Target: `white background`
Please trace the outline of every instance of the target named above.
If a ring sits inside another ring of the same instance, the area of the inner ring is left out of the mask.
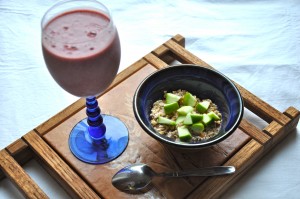
[[[300,1],[256,1],[252,0],[246,1],[233,0],[221,1],[188,0],[190,1],[170,0],[159,1],[151,0],[106,0],[102,2],[111,10],[121,38],[122,52],[121,71],[173,36],[179,33],[186,38],[186,48],[193,53],[283,113],[291,105],[300,110]],[[0,149],[2,149],[26,133],[78,99],[67,93],[54,82],[47,70],[42,57],[40,39],[40,21],[44,13],[55,1],[45,0],[0,0]],[[299,198],[300,182],[300,142],[298,125],[297,129],[257,164],[237,183],[225,194],[222,198],[252,199],[267,198]],[[51,198],[68,198],[65,192],[57,185],[53,181],[43,169],[39,168],[36,162],[32,161],[25,166],[28,172]],[[0,198],[23,198],[7,179],[0,181]],[[258,126],[263,128],[265,124],[249,113],[244,116]]]

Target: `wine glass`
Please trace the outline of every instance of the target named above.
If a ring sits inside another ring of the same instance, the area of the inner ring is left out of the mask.
[[[68,92],[76,96],[86,98],[86,111],[87,117],[75,125],[70,134],[69,139],[69,147],[73,154],[79,159],[87,163],[96,164],[100,164],[108,162],[118,157],[125,149],[128,143],[128,130],[122,121],[112,115],[102,114],[95,96],[104,92],[116,76],[119,67],[121,54],[119,36],[115,25],[108,9],[101,3],[95,0],[64,0],[57,3],[46,12],[41,22],[42,30],[42,49],[45,62],[50,73],[56,82],[64,89]]]

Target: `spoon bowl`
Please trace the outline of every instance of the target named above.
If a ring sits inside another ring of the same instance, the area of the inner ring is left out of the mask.
[[[131,193],[143,193],[149,190],[153,177],[178,177],[199,176],[209,176],[224,175],[231,174],[235,172],[235,167],[231,166],[219,166],[202,168],[184,171],[175,171],[159,173],[156,173],[152,168],[145,164],[137,163],[138,164],[133,164],[125,167],[119,171],[114,175],[112,179],[112,183],[115,187],[121,191]]]

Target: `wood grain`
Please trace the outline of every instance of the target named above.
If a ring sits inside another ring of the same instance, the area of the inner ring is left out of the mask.
[[[242,130],[258,142],[264,146],[267,147],[269,142],[271,141],[271,137],[246,120],[247,119],[242,119],[241,124],[240,122],[239,128]]]
[[[106,199],[113,193],[116,198],[127,198],[129,195],[118,191],[111,185],[111,178],[118,170],[127,165],[137,162],[142,162],[148,164],[157,171],[185,169],[224,164],[239,148],[245,144],[245,140],[248,140],[249,136],[238,130],[234,133],[238,136],[231,136],[223,142],[215,146],[200,150],[182,150],[166,147],[159,143],[143,131],[137,122],[134,116],[132,104],[133,96],[136,89],[140,82],[148,75],[157,69],[153,66],[148,64],[125,80],[120,84],[101,96],[98,101],[103,113],[116,116],[122,120],[126,125],[130,133],[129,140],[129,144],[125,152],[117,159],[105,165],[88,165],[77,160],[70,152],[67,142],[70,130],[79,121],[85,117],[85,110],[83,110],[73,116],[47,133],[44,137],[49,144],[76,170],[83,179],[93,186],[94,189]],[[182,197],[194,189],[198,185],[206,178],[187,178],[185,179],[160,179],[154,182],[155,190],[155,194],[151,192],[153,196],[162,195],[168,198]],[[116,97],[122,93],[121,97]],[[138,197],[147,197],[145,195]]]
[[[162,69],[161,68],[169,66],[166,62],[163,61],[153,54],[151,53],[147,54],[144,58],[145,60],[154,66],[158,69]]]
[[[209,177],[205,182],[198,187],[192,192],[185,197],[191,199],[203,198],[208,199],[217,198],[231,185],[239,178],[242,173],[252,165],[255,161],[259,159],[259,158],[263,152],[263,146],[254,140],[251,140],[228,161],[225,165],[230,165],[235,166],[236,170],[235,174],[226,176]]]
[[[286,137],[289,133],[291,131],[296,128],[297,125],[299,121],[300,115],[300,111],[299,111],[293,107],[289,107],[284,113],[286,116],[290,118],[290,121],[285,125],[283,125],[279,123],[276,121],[272,121],[268,126],[263,129],[263,131],[271,136],[272,136],[272,145],[274,146],[276,145]]]
[[[173,53],[172,52],[169,48],[164,45],[161,45],[155,49],[151,52],[152,54],[158,57],[166,63],[169,64],[175,60],[178,60],[178,57]],[[184,47],[185,45],[185,39],[182,35],[178,34],[176,35],[170,39],[168,40],[171,40],[177,43],[181,46]]]
[[[114,161],[101,165],[92,165],[84,163],[75,158],[69,149],[68,144],[69,133],[75,124],[86,117],[85,110],[85,99],[80,99],[16,141],[7,147],[0,155],[1,167],[0,178],[6,175],[14,181],[17,187],[22,190],[31,190],[23,184],[29,178],[19,165],[35,157],[49,173],[73,198],[187,198],[217,198],[234,184],[258,161],[269,151],[291,133],[296,127],[299,121],[300,113],[296,108],[290,107],[282,113],[236,83],[243,97],[246,107],[256,115],[269,124],[263,129],[259,129],[253,124],[243,119],[239,127],[233,134],[223,141],[213,146],[198,150],[184,150],[163,145],[144,132],[135,119],[132,106],[134,92],[141,81],[151,73],[161,68],[169,66],[173,61],[177,62],[195,64],[210,68],[211,66],[184,48],[185,38],[178,34],[146,55],[118,74],[114,81],[106,91],[97,97],[102,113],[116,116],[124,122],[129,131],[129,143],[124,153]],[[234,165],[237,170],[235,174],[229,176],[215,177],[196,177],[176,179],[154,179],[153,188],[145,194],[131,195],[116,190],[111,183],[112,176],[120,169],[125,166],[137,162],[148,163],[157,172],[172,170],[191,169],[200,167],[220,165]],[[31,179],[32,190],[37,190],[37,194],[43,195],[41,191]],[[23,193],[27,198],[30,191]],[[11,172],[16,169],[16,173]]]
[[[81,98],[75,102],[54,116],[37,127],[35,128],[37,132],[41,135],[45,134],[53,128],[54,128],[61,123],[66,120],[71,116],[79,111],[84,108],[85,108],[85,98]],[[146,61],[141,59],[142,60],[139,60],[130,67],[125,71],[120,72],[109,87],[108,87],[106,91],[98,96],[98,97],[109,91],[112,88],[116,86],[129,76],[137,71],[145,65],[148,63]]]
[[[32,149],[42,162],[53,171],[54,171],[60,180],[60,182],[69,194],[74,198],[100,198],[68,165],[54,152],[52,148],[48,146],[40,136],[36,132],[32,131],[22,137],[29,146]]]
[[[40,125],[35,128],[40,134],[41,135],[45,134],[60,123],[66,120],[72,115],[80,110],[84,107],[85,107],[85,99],[80,99],[78,100],[63,110],[57,114]]]
[[[246,109],[247,108],[267,122],[269,123],[273,121],[274,120],[281,124],[286,124],[289,122],[289,118],[285,115],[256,96],[238,84],[236,82],[235,84],[239,90],[243,98],[245,105]],[[187,63],[194,64],[198,64],[198,65],[212,69],[214,69],[214,68],[185,49],[172,40],[170,40],[165,43],[166,46],[170,48],[171,51]]]
[[[168,40],[168,41],[164,43],[164,47],[165,46],[171,50],[178,58],[182,63],[197,64],[201,66],[206,67],[212,69],[214,68],[207,63],[202,60],[190,52],[188,51],[183,47],[172,40]]]
[[[263,157],[275,146],[287,136],[297,125],[299,120],[300,114],[298,110],[293,107],[290,107],[283,113],[290,117],[290,120],[288,124],[284,126],[275,121],[271,122],[263,131],[271,136],[271,141],[264,142],[260,143],[254,140],[257,138],[257,134],[261,134],[261,132],[250,133],[254,135],[252,140],[240,150],[227,162],[223,165],[231,165],[235,166],[237,170],[234,175],[217,177],[211,177],[200,186],[187,196],[187,198],[218,198],[223,193],[234,183],[236,183],[239,178],[246,173],[246,171],[250,169],[252,165],[258,161]],[[257,131],[257,129],[253,130],[253,126],[250,125],[244,121],[241,127],[246,131]],[[264,147],[266,143],[268,143],[268,147]],[[258,141],[264,141],[259,139],[258,139]]]
[[[21,165],[22,165],[28,162],[33,156],[32,152],[24,141],[20,139],[18,139],[5,148],[7,151],[15,160],[17,162]],[[0,170],[0,180],[4,178],[5,177],[4,173]]]
[[[48,197],[42,190],[31,178],[23,169],[13,158],[7,151],[3,149],[3,150],[0,151],[0,168],[11,181],[18,189],[23,195],[25,198],[40,199],[48,198]]]

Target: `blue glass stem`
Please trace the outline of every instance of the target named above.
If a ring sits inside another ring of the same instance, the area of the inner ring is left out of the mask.
[[[104,123],[103,122],[103,118],[101,115],[101,110],[98,104],[96,97],[92,96],[94,97],[87,97],[86,100],[86,113],[88,117],[87,120],[88,126],[89,124],[88,130],[90,137],[94,144],[102,144],[106,143],[105,138],[106,127]],[[108,146],[103,146],[106,147]]]
[[[86,113],[88,117],[82,120],[75,125],[72,130],[69,137],[69,146],[72,153],[80,160],[87,163],[94,164],[101,164],[109,162],[113,160],[123,153],[127,146],[129,140],[129,136],[127,128],[123,122],[116,117],[106,114],[102,114],[97,101],[95,97],[86,97]]]

